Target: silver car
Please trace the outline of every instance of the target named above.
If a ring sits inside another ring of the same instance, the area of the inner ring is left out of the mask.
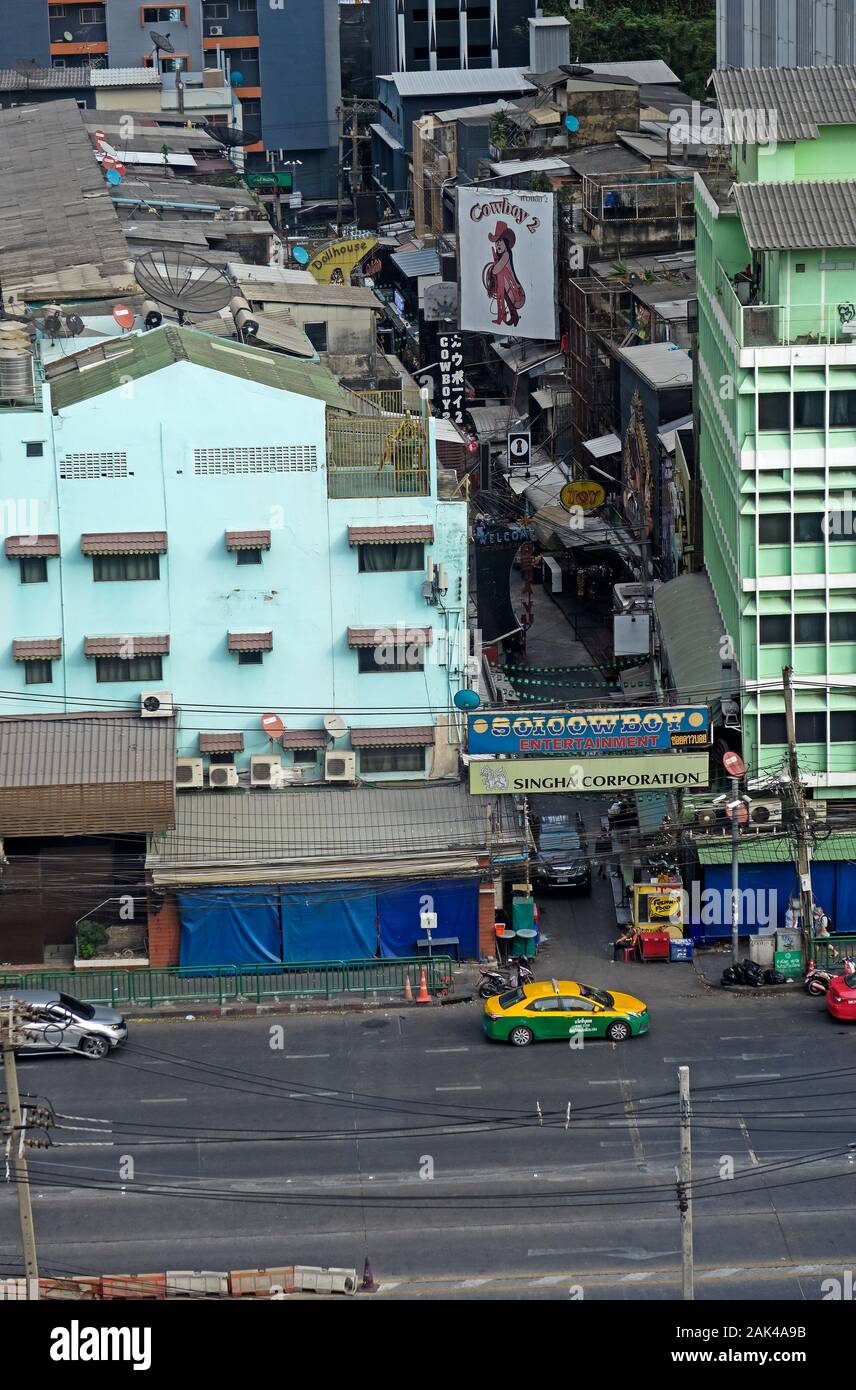
[[[112,1008],[82,1001],[63,993],[44,990],[24,990],[11,992],[7,990],[0,994],[0,1008],[8,1008],[10,998],[30,1006],[35,1016],[19,1022],[27,1030],[27,1039],[15,1050],[22,1053],[75,1052],[99,1059],[127,1040],[128,1029],[124,1016]]]

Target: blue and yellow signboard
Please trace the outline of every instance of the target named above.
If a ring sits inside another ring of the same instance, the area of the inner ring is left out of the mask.
[[[581,756],[601,754],[705,748],[710,744],[711,731],[709,707],[703,706],[667,706],[564,711],[556,710],[491,713],[482,710],[468,716],[468,752],[482,754],[573,754]]]

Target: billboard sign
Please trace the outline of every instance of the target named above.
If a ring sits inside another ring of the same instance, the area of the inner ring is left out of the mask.
[[[563,711],[555,710],[493,713],[480,711],[468,717],[468,752],[478,754],[571,754],[586,756],[599,754],[664,751],[707,747],[710,741],[710,712],[707,706],[667,706],[658,708],[650,707]]]
[[[489,760],[471,762],[469,766],[469,792],[475,795],[554,793],[590,793],[608,794],[656,790],[670,790],[707,788],[709,779],[708,754],[644,754],[635,756],[590,758],[583,761],[567,758]]]
[[[554,194],[473,187],[457,188],[458,242],[460,285],[460,330],[525,339],[555,340],[558,335],[556,281],[556,206]]]
[[[352,271],[378,244],[377,237],[346,240],[334,242],[316,253],[309,262],[307,268],[320,283],[349,284]]]

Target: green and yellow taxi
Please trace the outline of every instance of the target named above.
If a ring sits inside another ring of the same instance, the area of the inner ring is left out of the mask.
[[[487,1039],[508,1042],[521,1048],[536,1040],[568,1039],[574,1036],[604,1037],[615,1043],[647,1032],[651,1023],[648,1008],[643,1001],[629,994],[607,991],[574,981],[552,980],[527,984],[487,1000],[484,1007],[483,1028]]]

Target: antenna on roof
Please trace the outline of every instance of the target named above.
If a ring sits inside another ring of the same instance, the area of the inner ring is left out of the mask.
[[[323,722],[325,730],[332,739],[336,740],[344,736],[347,732],[347,726],[342,717],[334,713],[329,713],[324,716]]]
[[[163,34],[155,30],[150,30],[149,36],[154,45],[155,65],[159,70],[160,64],[160,56],[161,52],[168,54],[174,54],[175,50],[169,34]]]
[[[29,88],[31,79],[43,71],[38,63],[33,59],[22,59],[15,62],[13,66],[15,72],[24,77]]]
[[[201,314],[215,313],[226,306],[235,293],[235,288],[222,269],[213,265],[201,258],[181,250],[157,249],[148,252],[135,262],[134,277],[145,297],[177,310],[179,324],[183,324],[187,313]]]
[[[226,126],[202,121],[200,127],[207,135],[225,147],[230,148],[236,148],[255,143],[260,139],[260,134],[242,130],[237,127]]]

